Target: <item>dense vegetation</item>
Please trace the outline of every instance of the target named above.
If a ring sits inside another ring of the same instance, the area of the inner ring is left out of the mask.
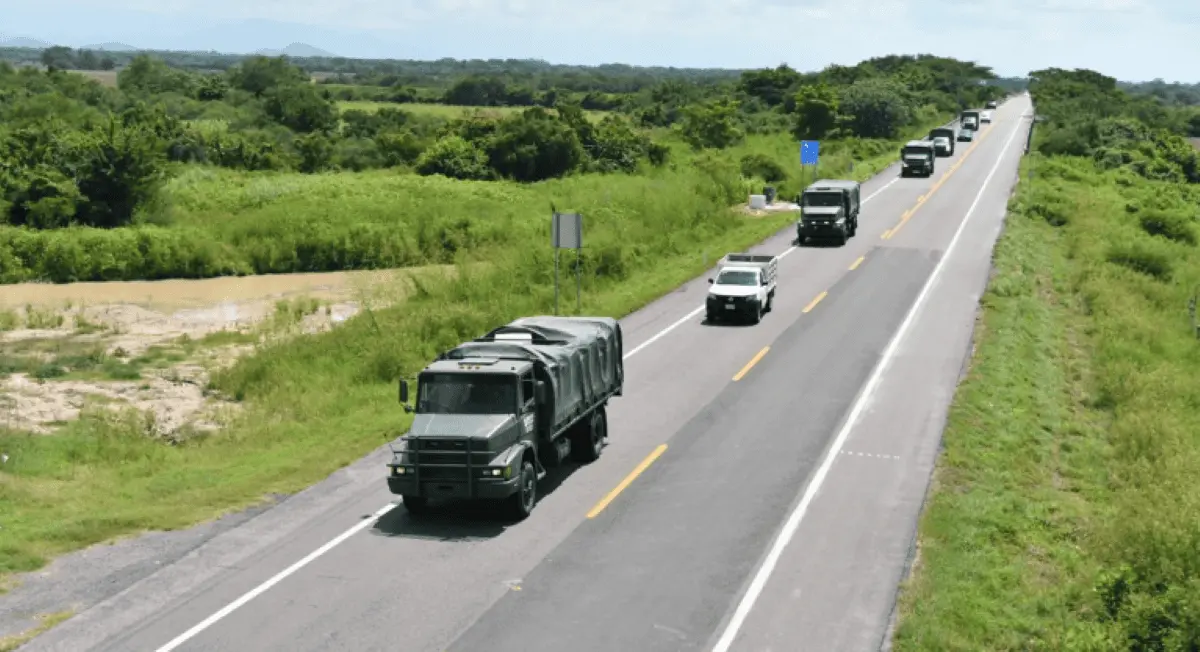
[[[527,89],[540,104],[505,114],[436,115],[387,106],[344,109],[330,89],[311,82],[310,74],[284,58],[248,57],[223,72],[195,72],[147,55],[134,56],[118,73],[115,89],[58,68],[70,52],[42,51],[48,70],[0,65],[0,216],[0,280],[111,280],[407,266],[448,262],[460,251],[520,244],[527,234],[502,225],[508,209],[492,195],[517,185],[591,174],[635,176],[644,180],[697,173],[740,188],[768,182],[794,192],[794,137],[834,140],[825,150],[829,163],[845,170],[850,160],[888,153],[892,140],[945,119],[959,108],[1003,95],[988,68],[937,57],[887,57],[805,75],[785,67],[743,73],[729,81],[664,80],[647,86],[642,70],[609,67],[590,74],[612,82],[603,93],[627,90],[603,117],[590,116],[569,89],[572,71],[547,73],[546,79],[568,86]],[[483,78],[474,73],[458,77],[445,91],[447,100],[505,104],[518,92],[505,78]],[[506,186],[453,186],[420,177],[511,183]],[[434,192],[454,194],[462,209],[443,197],[439,208],[414,199]]]
[[[1033,72],[1029,86],[1041,119],[996,256],[996,274],[985,297],[985,312],[973,367],[956,398],[936,476],[936,487],[922,520],[918,568],[904,592],[897,650],[1048,650],[1180,652],[1200,650],[1200,375],[1200,337],[1195,314],[1200,265],[1197,253],[1200,186],[1197,151],[1182,137],[1195,133],[1195,109],[1147,87],[1122,90],[1115,80],[1089,70]]]
[[[892,57],[806,76],[786,68],[745,73],[726,85],[664,80],[649,91],[658,103],[643,105],[657,127],[645,128],[636,111],[589,123],[571,103],[491,118],[427,119],[406,113],[330,118],[335,104],[284,60],[250,59],[222,74],[202,75],[141,58],[121,71],[121,89],[104,88],[70,73],[3,70],[3,138],[17,146],[4,162],[3,273],[11,280],[30,276],[110,278],[454,262],[451,275],[416,274],[413,287],[396,289],[398,306],[373,309],[325,334],[270,343],[212,379],[211,391],[243,406],[218,434],[179,433],[170,447],[148,435],[144,415],[114,419],[92,409],[51,436],[0,431],[0,449],[9,455],[0,500],[5,516],[0,573],[36,569],[56,554],[138,530],[181,527],[274,494],[299,490],[371,450],[407,425],[394,400],[395,378],[413,374],[439,351],[521,315],[548,313],[553,307],[552,253],[545,245],[549,206],[581,211],[587,221],[583,268],[583,312],[621,316],[701,273],[716,256],[757,242],[795,219],[785,212],[755,217],[729,208],[768,182],[787,193],[799,190],[796,132],[823,137],[821,173],[865,179],[895,161],[897,142],[946,120],[959,102],[977,104],[1004,92],[969,80],[989,77],[988,69],[944,59]],[[357,172],[336,155],[349,144],[415,142],[392,166]],[[328,142],[340,171],[304,173],[317,158],[306,143]],[[488,179],[456,179],[428,172],[458,170]],[[245,162],[273,160],[274,171]]]

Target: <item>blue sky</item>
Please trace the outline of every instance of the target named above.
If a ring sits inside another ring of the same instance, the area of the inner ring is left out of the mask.
[[[1191,0],[357,0],[0,0],[1,35],[30,37],[71,46],[116,41],[144,48],[245,52],[303,42],[344,56],[382,58],[541,58],[552,62],[592,64],[609,62],[697,67],[763,67],[785,62],[801,70],[813,70],[831,63],[851,64],[876,55],[925,52],[978,61],[1004,75],[1022,75],[1032,69],[1051,66],[1091,68],[1124,80],[1200,81],[1200,2]]]

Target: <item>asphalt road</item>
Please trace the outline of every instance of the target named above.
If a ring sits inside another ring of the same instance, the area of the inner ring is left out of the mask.
[[[969,348],[975,313],[1024,138],[1029,101],[1022,96],[1003,105],[977,145],[965,145],[929,179],[897,179],[896,167],[864,184],[860,233],[845,246],[791,249],[788,230],[753,251],[782,254],[775,309],[756,327],[704,325],[702,277],[622,321],[627,345],[625,394],[610,404],[610,443],[597,463],[547,479],[532,517],[514,526],[467,508],[452,508],[434,523],[415,522],[393,504],[382,479],[386,448],[198,548],[193,552],[34,640],[28,650],[289,650],[487,650],[495,652],[546,650],[860,650],[877,649],[886,632],[898,582],[905,569],[947,406]],[[622,492],[612,493],[635,469],[645,468]]]

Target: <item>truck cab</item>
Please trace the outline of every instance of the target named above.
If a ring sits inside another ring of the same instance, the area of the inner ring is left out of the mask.
[[[901,177],[907,177],[916,174],[927,177],[934,173],[936,153],[934,143],[930,141],[913,140],[905,144],[900,150],[901,162]]]
[[[850,180],[825,180],[814,181],[798,198],[801,214],[797,227],[797,244],[803,244],[808,240],[831,239],[843,245],[856,234],[861,202],[861,187],[858,182]]]
[[[730,318],[748,318],[757,325],[764,313],[772,309],[776,289],[778,266],[778,256],[730,253],[720,261],[716,278],[709,278],[710,290],[706,300],[706,320],[713,323]]]
[[[979,129],[981,122],[980,110],[965,110],[960,115],[960,125],[964,128],[969,128],[975,130]]]
[[[932,130],[929,134],[927,139],[934,142],[939,156],[952,156],[955,152],[958,133],[956,128],[951,127],[940,127]]]

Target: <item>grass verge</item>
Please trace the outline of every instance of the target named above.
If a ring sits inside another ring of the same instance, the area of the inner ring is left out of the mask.
[[[72,616],[74,612],[66,611],[41,615],[36,618],[39,622],[38,626],[29,631],[16,635],[0,638],[0,652],[12,652]]]
[[[397,376],[411,376],[439,352],[518,316],[549,313],[553,308],[553,254],[545,245],[546,219],[513,217],[512,227],[538,246],[489,249],[488,265],[473,264],[467,250],[456,251],[456,274],[415,276],[403,305],[365,312],[328,333],[263,344],[259,352],[213,377],[214,389],[247,405],[225,431],[167,447],[150,439],[138,414],[114,415],[106,411],[89,412],[51,437],[0,431],[0,450],[11,456],[0,477],[0,513],[6,514],[0,541],[0,575],[37,569],[53,556],[141,530],[179,529],[261,501],[265,495],[297,492],[405,431],[408,421],[395,404],[394,385]],[[508,193],[530,204],[554,198],[561,209],[582,211],[587,223],[583,268],[583,313],[623,316],[703,272],[721,253],[744,249],[794,221],[789,213],[750,217],[728,207],[744,199],[750,185],[727,155],[702,156],[687,167],[658,178],[585,177],[521,189],[506,185],[478,186],[479,192]],[[890,145],[887,151],[854,167],[855,178],[864,179],[894,159]],[[573,255],[564,254],[570,270]]]
[[[1186,310],[1200,276],[1190,221],[1195,210],[1196,190],[1180,185],[1144,181],[1122,172],[1099,172],[1089,160],[1034,158],[1023,163],[1024,175],[1034,175],[1020,184],[995,255],[995,273],[985,297],[973,365],[955,397],[929,499],[921,519],[918,560],[902,592],[894,650],[1196,650],[1200,644],[1200,444],[1200,346]]]

